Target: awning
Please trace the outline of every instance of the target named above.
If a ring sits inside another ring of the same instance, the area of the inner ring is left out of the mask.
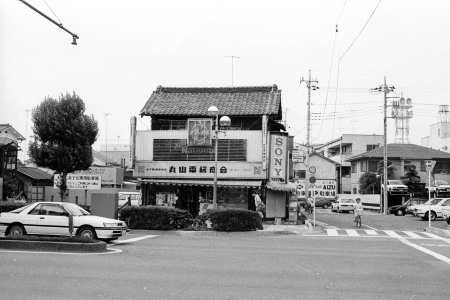
[[[181,179],[176,179],[172,180],[164,179],[142,179],[141,182],[144,183],[151,183],[163,185],[174,185],[197,186],[214,186],[214,180],[210,180],[192,179],[193,180],[185,179],[187,180]],[[262,182],[253,180],[236,180],[230,181],[218,180],[217,183],[218,186],[225,186],[248,187],[254,187],[256,188],[261,187]]]
[[[273,181],[269,181],[266,185],[267,188],[273,190],[277,191],[294,192],[297,190],[297,186],[296,184],[291,182],[285,183],[277,182]]]

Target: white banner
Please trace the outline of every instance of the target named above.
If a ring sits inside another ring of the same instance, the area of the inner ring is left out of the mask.
[[[334,199],[337,195],[337,187],[336,180],[315,180],[317,181],[313,184],[309,183],[309,194],[312,195],[314,189],[315,193],[315,196],[318,197],[330,199]],[[305,180],[296,180],[297,188],[297,195],[300,197],[305,197]]]
[[[77,175],[73,174],[68,174],[66,178],[66,182],[68,190],[73,189],[100,189],[101,187],[101,176],[99,175],[91,175],[81,174]],[[61,179],[59,174],[55,174],[54,177],[54,188],[60,188],[57,186],[61,183],[60,182]]]

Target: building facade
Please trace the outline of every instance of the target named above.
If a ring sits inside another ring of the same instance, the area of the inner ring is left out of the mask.
[[[336,167],[338,187],[338,193],[345,193],[349,194],[352,193],[351,164],[347,159],[357,155],[383,146],[384,142],[383,135],[342,134],[342,136],[315,148],[315,151],[323,156],[332,160],[337,163]]]
[[[392,162],[394,179],[398,179],[405,174],[405,166],[411,165],[415,165],[421,183],[427,183],[428,178],[428,174],[425,161],[429,160],[433,162],[433,167],[431,171],[432,181],[436,179],[449,181],[450,177],[450,153],[445,152],[413,144],[387,144],[387,159],[390,165]],[[357,194],[359,190],[359,178],[366,172],[378,172],[379,164],[384,159],[384,147],[381,147],[352,157],[346,160],[351,164],[351,178],[352,194]]]
[[[217,139],[217,206],[250,209],[255,209],[251,194],[251,190],[256,190],[266,202],[269,216],[273,211],[278,211],[280,204],[274,204],[266,198],[266,183],[271,175],[271,157],[274,164],[279,164],[272,178],[278,183],[272,185],[275,191],[280,186],[288,186],[287,169],[287,133],[277,139],[272,137],[272,131],[279,133],[283,126],[277,121],[282,119],[281,100],[281,91],[275,85],[258,87],[194,88],[178,88],[158,87],[141,110],[141,117],[151,117],[151,130],[136,131],[136,120],[131,117],[130,160],[134,176],[140,183],[144,205],[157,205],[172,206],[190,211],[195,216],[211,206],[213,198],[214,175],[216,170],[215,148]],[[219,125],[216,131],[215,120],[227,115],[232,122],[227,126]],[[208,110],[215,106],[219,112],[216,117],[209,115]],[[277,146],[282,146],[274,152],[269,152]],[[283,145],[277,145],[280,140]]]
[[[437,123],[430,125],[429,130],[429,136],[421,139],[421,144],[422,146],[439,150],[450,153],[450,128],[449,105],[440,105],[439,114],[439,118]]]

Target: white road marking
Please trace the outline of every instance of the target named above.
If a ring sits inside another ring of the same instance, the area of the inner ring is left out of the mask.
[[[374,230],[365,230],[368,235],[378,235],[378,233]]]
[[[384,230],[385,233],[391,237],[396,238],[402,238],[402,236],[391,230]]]
[[[373,230],[377,230],[377,229],[367,225],[363,224],[361,225],[368,228],[369,228]]]
[[[327,229],[327,232],[329,236],[339,236],[339,235],[336,229]]]
[[[423,232],[423,234],[438,240],[441,240],[445,242],[450,244],[450,240],[434,234],[432,233],[427,232]]]
[[[354,230],[349,229],[347,230],[346,230],[348,235],[351,236],[361,236],[356,232],[358,231]]]
[[[399,240],[403,243],[416,249],[434,257],[448,264],[450,264],[450,258],[447,257],[432,251],[427,249],[423,247],[413,243],[404,238],[401,237],[397,239]]]
[[[147,235],[145,236],[134,238],[122,240],[117,240],[112,242],[111,245],[117,245],[129,243],[138,241],[151,238],[157,237],[157,235]]]
[[[419,239],[423,239],[425,238],[413,232],[409,231],[401,231],[410,237],[412,238]]]

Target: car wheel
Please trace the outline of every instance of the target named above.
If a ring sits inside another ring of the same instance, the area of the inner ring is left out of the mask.
[[[396,211],[396,215],[399,216],[403,216],[404,214],[404,212],[403,211],[399,209],[399,210]]]
[[[435,212],[433,211],[431,211],[431,221],[434,221],[436,218],[437,217]]]
[[[26,231],[23,226],[19,224],[16,224],[10,227],[8,236],[19,236],[26,235]]]
[[[327,209],[328,207],[327,203],[326,205],[325,203],[323,206],[324,209]]]
[[[81,227],[77,235],[80,237],[92,239],[96,239],[97,237],[94,229],[90,227]]]

